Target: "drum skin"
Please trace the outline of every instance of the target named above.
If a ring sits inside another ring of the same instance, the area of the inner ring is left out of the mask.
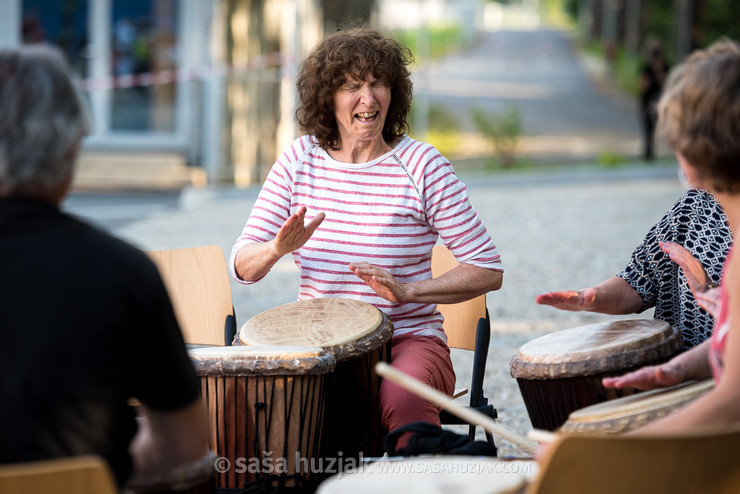
[[[387,343],[392,335],[392,326],[388,326],[388,316],[370,304],[352,299],[336,298],[317,298],[284,304],[256,315],[245,323],[238,334],[238,340],[241,345],[294,345],[320,347],[334,356],[336,361],[340,362],[362,356]]]
[[[516,378],[534,429],[555,430],[567,420],[570,413],[581,408],[605,401],[636,393],[636,389],[628,388],[618,389],[604,388],[601,382],[604,377],[615,377],[644,366],[667,361],[683,347],[683,334],[663,321],[636,319],[587,325],[550,333],[522,345],[510,364],[511,376]]]
[[[294,486],[299,487],[315,484],[317,475],[300,463],[302,457],[309,461],[318,454],[323,419],[325,395],[325,378],[335,367],[334,357],[318,348],[265,346],[233,347],[193,348],[188,352],[201,381],[201,394],[209,413],[211,447],[221,459],[215,485],[220,488],[242,489],[246,487]]]
[[[562,432],[579,433],[612,434],[624,433],[652,422],[682,408],[714,388],[714,381],[710,379],[702,381],[685,383],[667,388],[647,391],[586,407],[571,413],[568,419],[561,428]]]
[[[325,458],[374,457],[384,455],[383,441],[386,431],[382,425],[379,403],[380,379],[374,371],[375,364],[380,361],[390,362],[390,346],[394,327],[387,315],[370,304],[356,300],[339,298],[321,298],[300,301],[282,305],[259,314],[243,324],[237,339],[241,345],[272,345],[293,344],[318,346],[336,358],[336,368],[326,378],[326,402],[320,455]]]

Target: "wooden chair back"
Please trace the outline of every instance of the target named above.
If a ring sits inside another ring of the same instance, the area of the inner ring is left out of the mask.
[[[230,279],[224,255],[220,247],[212,245],[190,248],[155,251],[149,251],[148,254],[158,267],[166,285],[185,339],[186,343],[196,344],[225,345],[225,328],[227,316],[233,316],[233,305],[231,292]]]
[[[439,304],[437,307],[445,319],[443,326],[448,339],[448,347],[456,348],[474,351],[476,344],[476,331],[478,320],[486,317],[486,296],[484,294],[470,300],[455,304]],[[459,264],[452,253],[444,245],[438,245],[433,248],[432,261],[432,275],[436,277],[450,270]]]
[[[111,471],[107,463],[100,457],[93,455],[80,456],[24,463],[0,465],[0,492],[4,494],[26,494],[33,493],[56,494],[116,494],[118,490]]]

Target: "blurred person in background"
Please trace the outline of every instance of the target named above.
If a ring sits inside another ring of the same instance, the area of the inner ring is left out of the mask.
[[[655,156],[655,132],[657,120],[657,105],[669,70],[669,66],[663,55],[662,45],[659,40],[651,37],[646,42],[646,54],[640,70],[639,86],[641,123],[643,128],[643,156],[645,160],[653,160]]]
[[[205,457],[208,446],[207,417],[199,395],[199,386],[168,296],[156,267],[143,252],[60,211],[60,204],[70,189],[82,139],[90,130],[88,111],[72,82],[67,64],[58,49],[45,45],[27,45],[17,49],[0,49],[0,278],[4,290],[0,299],[0,438],[0,463],[25,462],[89,454],[99,455],[107,460],[120,486],[133,477],[140,481],[162,476],[183,464]],[[128,401],[134,397],[142,404],[140,421]]]

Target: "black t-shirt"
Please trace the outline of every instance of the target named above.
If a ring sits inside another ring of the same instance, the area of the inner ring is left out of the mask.
[[[34,201],[0,198],[0,439],[0,464],[92,453],[103,456],[110,464],[120,485],[131,475],[132,462],[127,448],[136,431],[135,415],[127,401],[132,397],[155,409],[172,410],[192,403],[199,395],[198,383],[167,293],[156,267],[143,252],[63,213],[53,206]]]

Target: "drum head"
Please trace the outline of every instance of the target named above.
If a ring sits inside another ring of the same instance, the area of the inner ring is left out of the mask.
[[[297,374],[302,375],[325,374],[334,370],[336,362],[332,355],[319,348],[295,346],[277,346],[260,345],[248,347],[244,346],[201,347],[188,350],[190,358],[195,367],[197,373],[202,376],[212,375],[221,376],[285,375]]]
[[[612,370],[629,368],[671,356],[683,346],[683,335],[664,321],[636,319],[587,325],[554,332],[535,339],[522,345],[511,363],[511,375],[516,378],[535,379],[548,379],[590,375]]]
[[[384,492],[401,492],[405,494],[433,494],[454,493],[477,494],[504,494],[521,492],[528,478],[532,478],[536,465],[534,461],[506,461],[476,457],[442,456],[396,460],[383,460],[362,466],[355,472],[332,477],[320,485],[317,494],[335,494],[351,492],[355,494],[374,494]]]
[[[567,421],[562,427],[562,431],[577,432],[591,432],[614,433],[624,432],[639,427],[681,408],[714,388],[714,380],[710,379],[705,381],[685,383],[664,389],[651,390],[586,407],[571,413]]]
[[[239,340],[242,345],[295,345],[319,347],[333,354],[338,361],[353,356],[360,355],[378,347],[389,340],[392,335],[392,328],[386,315],[370,304],[356,300],[339,298],[319,298],[284,304],[256,315],[245,323],[239,333]],[[354,346],[359,346],[355,355]]]

